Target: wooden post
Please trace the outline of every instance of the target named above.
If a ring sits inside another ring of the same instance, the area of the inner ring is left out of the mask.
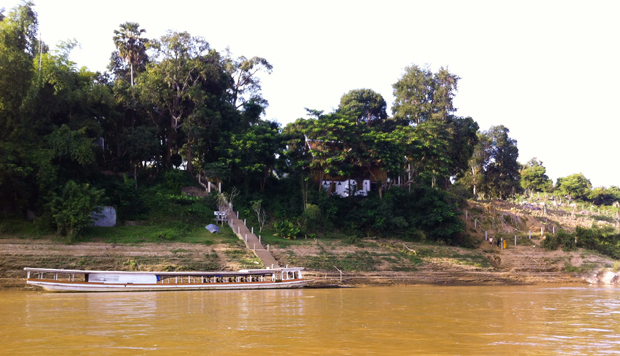
[[[267,251],[269,251],[269,247],[270,248],[268,243],[267,247]]]
[[[219,181],[218,186],[219,193],[221,193],[221,181],[220,183]]]
[[[239,211],[237,211],[237,219],[239,219]]]
[[[261,235],[259,235],[259,245],[261,242]]]
[[[515,235],[515,246],[517,246],[517,235]]]
[[[529,232],[529,239],[531,240],[532,233],[530,229]]]
[[[254,234],[253,230],[253,226],[251,229],[251,233]]]
[[[541,227],[541,238],[544,234],[544,227]]]

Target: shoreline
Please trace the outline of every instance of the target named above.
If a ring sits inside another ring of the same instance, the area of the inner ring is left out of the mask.
[[[578,251],[571,254],[528,247],[515,248],[499,252],[484,249],[466,250],[454,247],[430,247],[458,255],[460,259],[437,256],[421,259],[407,271],[393,271],[401,266],[389,264],[378,258],[374,271],[360,272],[342,271],[342,275],[328,263],[324,266],[331,269],[306,268],[304,275],[314,286],[337,285],[361,287],[411,285],[469,286],[557,284],[589,284],[596,272],[607,269],[608,261],[599,256]],[[252,253],[239,246],[226,244],[216,245],[173,243],[118,244],[95,242],[87,242],[68,245],[51,240],[0,239],[0,290],[38,290],[34,287],[26,285],[24,267],[59,268],[67,269],[168,271],[179,270],[234,270],[257,267],[248,257]],[[329,251],[331,258],[341,258],[356,251],[390,252],[393,256],[393,249],[398,243],[391,244],[386,240],[382,240],[381,246],[357,248],[349,245],[303,245],[296,247],[274,248],[275,254],[282,265],[290,264],[305,267],[304,262],[316,261],[318,250]],[[475,257],[489,260],[488,266],[478,266],[462,263],[473,256],[464,253],[475,253]],[[579,263],[591,269],[575,272],[563,271],[566,262]],[[418,252],[430,246],[418,246]],[[293,255],[298,262],[288,259]]]

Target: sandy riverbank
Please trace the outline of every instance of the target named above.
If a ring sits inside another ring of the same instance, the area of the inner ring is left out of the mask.
[[[584,272],[610,267],[610,261],[601,256],[585,251],[570,252],[548,251],[529,246],[520,246],[501,251],[485,246],[476,250],[463,249],[451,247],[408,244],[406,249],[401,241],[371,241],[359,246],[345,245],[337,243],[327,244],[319,242],[283,248],[274,248],[273,253],[283,266],[288,263],[304,266],[304,260],[310,265],[326,258],[343,260],[351,256],[363,256],[375,264],[361,266],[373,270],[359,271],[342,271],[342,275],[334,268],[307,268],[306,276],[320,284],[338,284],[342,277],[342,284],[355,286],[374,285],[400,285],[423,284],[456,285],[508,285],[548,283],[552,284],[587,283],[582,277]],[[81,243],[68,245],[49,240],[0,239],[0,289],[26,290],[24,267],[66,268],[100,270],[231,270],[250,267],[251,259],[243,249],[225,244],[219,245],[209,245],[178,243],[147,243],[134,245],[101,243]],[[393,256],[404,256],[406,251],[415,263],[405,266],[401,260],[395,260]],[[567,264],[580,271],[570,273],[565,272]]]

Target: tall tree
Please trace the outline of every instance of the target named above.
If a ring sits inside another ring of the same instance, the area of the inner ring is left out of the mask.
[[[481,191],[481,188],[484,187],[486,182],[485,177],[486,168],[490,161],[491,145],[491,141],[489,137],[483,133],[478,133],[478,142],[475,146],[471,157],[468,162],[468,168],[459,179],[459,182],[470,189],[475,199]]]
[[[165,134],[166,148],[164,154],[164,163],[170,168],[170,157],[174,148],[179,149],[183,144],[175,141],[180,137],[180,130],[190,116],[199,114],[206,93],[202,90],[204,81],[208,79],[220,80],[221,76],[221,71],[212,68],[211,63],[219,68],[220,58],[216,51],[210,51],[208,42],[203,37],[195,37],[186,32],[176,32],[170,31],[159,40],[152,42],[157,61],[149,65],[141,87],[141,95],[143,100],[153,105],[154,110],[149,111]],[[192,172],[193,152],[191,142],[187,149],[188,171]],[[190,142],[196,137],[189,137]]]
[[[226,150],[226,155],[219,160],[225,162],[237,176],[242,176],[247,188],[250,180],[258,180],[260,189],[264,191],[267,180],[271,177],[278,158],[283,155],[285,148],[283,137],[280,132],[278,123],[269,121],[262,121],[251,126],[246,132],[231,135],[230,145]]]
[[[140,29],[138,23],[134,22],[127,22],[120,25],[120,30],[114,30],[114,35],[113,40],[120,57],[125,61],[129,63],[131,76],[130,82],[132,87],[134,84],[134,68],[141,64],[146,63],[148,58],[146,54],[146,45],[149,40],[141,36],[147,31],[144,29]]]
[[[28,95],[34,75],[33,61],[37,53],[38,45],[36,38],[38,21],[34,11],[32,2],[26,1],[9,12],[6,17],[2,16],[0,24],[0,211],[4,207],[11,212],[18,212],[25,206],[33,190],[28,181],[32,178],[34,162],[33,157],[40,140],[34,136],[27,111],[29,107],[25,104],[28,100]]]
[[[405,68],[405,73],[393,86],[395,99],[392,108],[393,114],[396,119],[402,122],[415,125],[431,119],[446,120],[450,114],[455,113],[455,109],[452,101],[456,91],[459,77],[451,73],[446,69],[442,67],[437,73],[433,73],[429,66],[421,67],[417,65],[413,65]]]
[[[553,183],[546,174],[546,169],[543,165],[543,162],[539,160],[535,157],[526,163],[521,171],[521,187],[532,192],[546,192],[551,191],[553,187]]]
[[[387,105],[383,97],[378,93],[370,89],[356,89],[348,92],[341,97],[338,110],[347,113],[355,118],[358,123],[364,123],[371,126],[379,125],[388,117],[386,111]]]
[[[234,82],[230,89],[231,101],[234,107],[238,109],[244,106],[245,103],[252,102],[266,108],[268,104],[266,100],[262,98],[261,92],[261,82],[258,72],[266,72],[268,75],[272,73],[273,67],[266,59],[259,57],[246,58],[245,56],[241,56],[235,59],[229,52],[225,58],[226,68]]]
[[[486,168],[485,177],[488,192],[493,196],[503,199],[513,194],[517,193],[520,189],[520,166],[517,161],[518,155],[517,141],[508,136],[509,129],[502,125],[497,126],[492,126],[485,134],[490,138],[490,161]]]

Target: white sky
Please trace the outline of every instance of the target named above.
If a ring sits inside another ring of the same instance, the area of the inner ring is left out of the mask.
[[[493,125],[506,125],[517,140],[522,164],[535,156],[543,162],[551,179],[581,172],[596,186],[620,185],[620,167],[617,156],[620,119],[616,105],[620,96],[620,53],[618,37],[620,33],[620,1],[362,1],[222,1],[138,1],[35,0],[42,39],[52,47],[60,40],[75,38],[82,44],[72,55],[73,61],[92,70],[104,71],[114,48],[112,40],[113,31],[126,21],[138,22],[147,31],[146,38],[158,38],[170,29],[205,37],[214,49],[222,51],[229,46],[234,55],[263,56],[274,66],[273,75],[263,75],[263,95],[270,103],[266,117],[284,124],[305,116],[305,107],[329,112],[338,105],[341,96],[352,89],[369,88],[383,94],[390,110],[393,97],[391,85],[401,77],[405,66],[429,63],[435,71],[442,65],[461,77],[455,102],[459,115],[473,117],[484,131]],[[10,0],[1,5],[11,10],[19,1]]]

